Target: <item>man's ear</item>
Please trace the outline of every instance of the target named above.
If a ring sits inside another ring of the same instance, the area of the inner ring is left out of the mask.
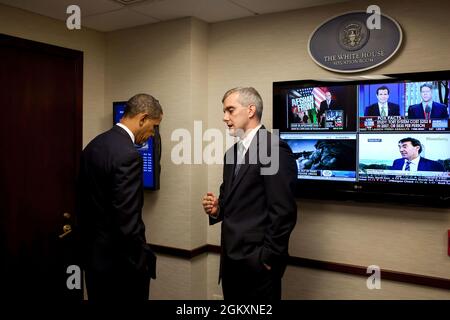
[[[254,105],[250,105],[248,106],[249,112],[249,118],[251,118],[255,116],[256,112],[256,106]]]
[[[148,114],[146,113],[139,113],[138,118],[139,116],[139,125],[142,126],[143,126],[143,125],[145,121],[148,116]]]

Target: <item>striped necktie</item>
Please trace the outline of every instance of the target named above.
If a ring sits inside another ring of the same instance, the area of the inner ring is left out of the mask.
[[[405,169],[403,170],[407,171],[410,171],[410,167],[411,161],[408,161],[407,159]]]

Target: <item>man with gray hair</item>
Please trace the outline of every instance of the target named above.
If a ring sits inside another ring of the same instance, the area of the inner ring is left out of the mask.
[[[86,277],[87,292],[89,301],[104,302],[117,300],[134,301],[149,300],[150,277],[155,278],[156,257],[146,243],[145,226],[142,220],[143,195],[142,160],[135,146],[145,143],[155,132],[155,127],[160,124],[163,114],[159,101],[147,94],[136,94],[127,103],[123,118],[111,129],[95,138],[83,149],[78,186],[78,220],[81,239],[81,250]]]
[[[276,301],[281,299],[281,279],[287,264],[289,238],[297,220],[297,209],[293,190],[297,175],[296,161],[288,145],[270,132],[260,123],[263,110],[263,102],[258,92],[252,87],[245,88],[239,87],[227,91],[222,99],[224,115],[223,119],[229,130],[229,134],[239,138],[238,142],[226,152],[223,173],[223,181],[220,187],[220,194],[218,198],[211,191],[205,195],[202,202],[205,213],[209,215],[210,225],[221,221],[221,245],[222,249],[220,275],[225,300],[259,300]],[[270,164],[276,170],[267,170]]]

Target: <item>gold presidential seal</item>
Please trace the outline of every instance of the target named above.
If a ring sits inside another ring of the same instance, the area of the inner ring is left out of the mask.
[[[356,20],[351,20],[349,21],[345,21],[340,27],[338,31],[338,42],[344,50],[352,51],[357,50],[363,47],[367,43],[369,36],[369,31],[364,22]]]

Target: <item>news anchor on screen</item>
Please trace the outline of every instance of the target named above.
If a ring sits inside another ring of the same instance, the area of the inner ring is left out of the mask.
[[[366,107],[364,112],[364,116],[400,116],[400,110],[399,105],[394,103],[388,102],[389,96],[389,88],[385,86],[380,86],[382,87],[377,88],[376,95],[378,102]]]
[[[325,119],[326,111],[328,110],[332,110],[336,109],[336,101],[332,99],[332,95],[331,92],[327,91],[326,93],[325,91],[325,100],[321,101],[319,110],[317,115],[319,120],[319,124],[323,127],[325,126]]]
[[[422,99],[421,103],[415,105],[411,105],[408,109],[408,119],[448,119],[449,115],[448,116],[447,106],[443,104],[436,102],[432,101],[432,86],[429,84],[423,84],[420,88],[421,95]]]
[[[422,146],[419,140],[414,138],[408,137],[407,138],[401,139],[398,143],[400,153],[402,158],[394,160],[391,170],[397,170],[414,172],[415,171],[425,171],[444,172],[445,170],[442,164],[436,161],[430,160],[420,156],[422,150]]]

